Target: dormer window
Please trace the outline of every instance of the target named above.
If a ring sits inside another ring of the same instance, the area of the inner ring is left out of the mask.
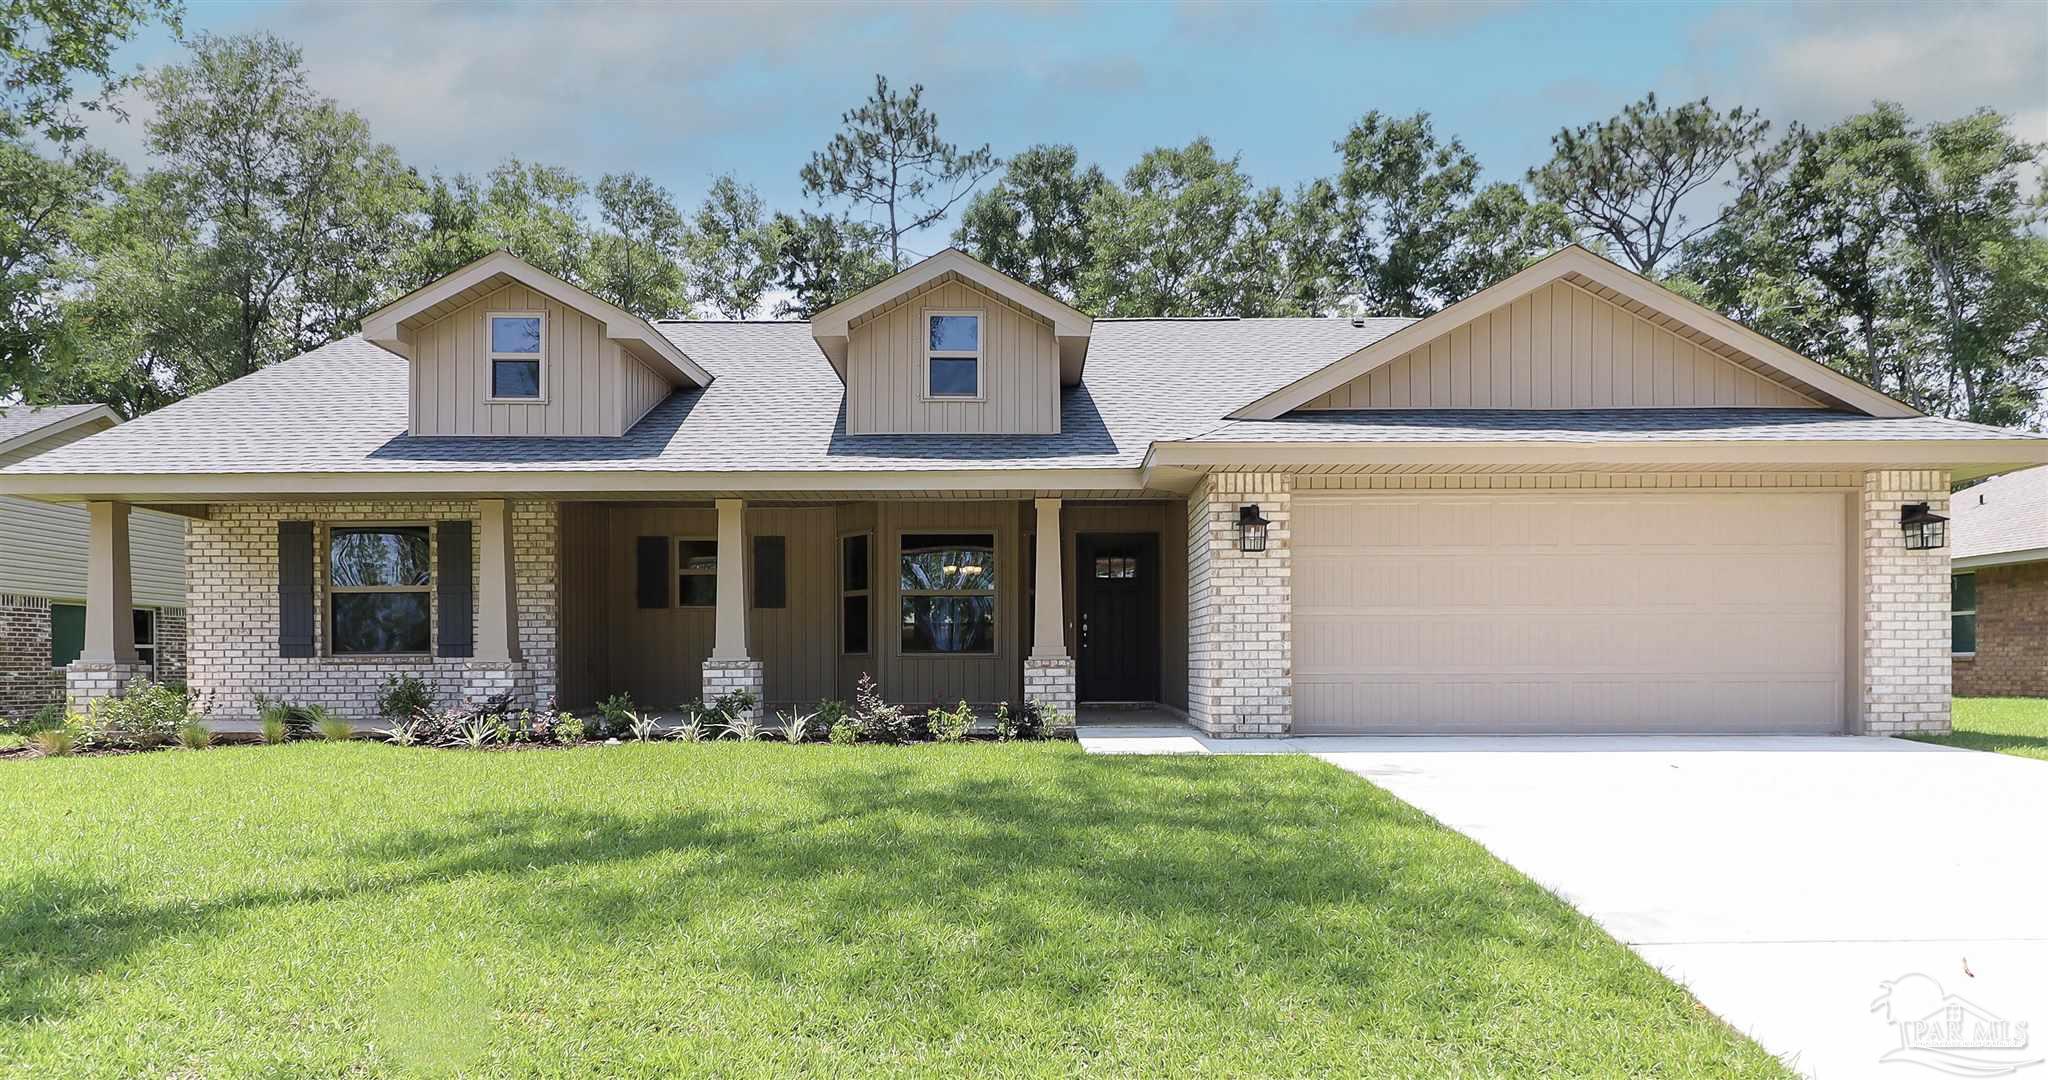
[[[491,399],[495,401],[537,402],[541,400],[544,330],[544,313],[517,313],[493,313],[487,316],[491,374]]]
[[[927,312],[927,397],[933,399],[979,400],[982,396],[980,375],[982,315],[978,312]]]

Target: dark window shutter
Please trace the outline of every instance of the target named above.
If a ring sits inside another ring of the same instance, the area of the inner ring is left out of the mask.
[[[278,526],[279,656],[285,658],[314,657],[315,628],[314,593],[315,558],[312,521],[280,521]]]
[[[636,540],[636,590],[637,606],[642,609],[661,609],[669,607],[669,540],[663,536],[641,536]]]
[[[754,607],[764,609],[781,609],[786,607],[786,549],[785,538],[781,536],[755,536],[753,543],[753,579]]]
[[[437,525],[437,597],[439,608],[439,630],[438,655],[447,658],[466,658],[474,655],[474,623],[472,569],[472,525],[466,521],[447,521]]]

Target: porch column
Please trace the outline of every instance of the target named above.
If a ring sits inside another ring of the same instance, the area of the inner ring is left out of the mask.
[[[1075,664],[1065,645],[1063,552],[1064,542],[1060,518],[1061,498],[1036,499],[1036,567],[1033,647],[1024,667],[1025,700],[1045,711],[1047,725],[1056,727],[1072,725],[1076,706]]]
[[[67,670],[67,693],[74,707],[85,708],[95,698],[119,695],[136,676],[144,673],[137,656],[134,640],[129,528],[130,506],[124,502],[94,501],[88,503],[89,518],[86,623],[80,658]]]
[[[713,650],[703,666],[702,696],[707,705],[728,698],[728,711],[760,717],[764,684],[763,662],[748,656],[748,606],[745,502],[735,499],[717,499],[717,579]],[[730,700],[732,695],[745,695],[737,700]]]
[[[478,621],[476,644],[476,660],[504,663],[520,659],[513,574],[509,510],[505,499],[479,500]]]
[[[483,702],[507,696],[522,704],[535,697],[534,680],[522,657],[519,639],[512,507],[506,499],[478,499],[477,503],[475,580],[476,589],[473,651],[465,662],[461,693],[469,700]]]

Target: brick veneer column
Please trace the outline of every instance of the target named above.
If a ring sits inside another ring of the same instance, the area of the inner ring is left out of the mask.
[[[1189,497],[1189,663],[1188,712],[1192,722],[1207,733],[1225,736],[1287,734],[1292,724],[1291,591],[1290,515],[1293,476],[1267,473],[1211,473]],[[1255,502],[1269,521],[1267,549],[1261,553],[1240,552],[1237,531],[1239,506]]]
[[[702,667],[703,699],[708,705],[726,694],[744,690],[753,692],[756,705],[746,713],[754,720],[762,719],[765,693],[765,671],[763,661],[755,659],[711,659],[705,660]]]
[[[1935,513],[1947,514],[1950,478],[1946,470],[1874,470],[1865,474],[1861,500],[1862,556],[1861,681],[1860,711],[1865,734],[1950,731],[1951,660],[1950,653],[1950,548],[1908,551],[1900,524],[1901,504],[1927,502]]]

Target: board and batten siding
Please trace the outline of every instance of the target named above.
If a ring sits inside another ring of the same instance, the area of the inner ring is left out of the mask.
[[[0,495],[0,592],[82,601],[86,595],[90,515],[82,504],[54,504]],[[183,606],[185,602],[185,523],[181,517],[137,509],[130,515],[130,548],[133,597],[139,606]]]
[[[606,336],[603,322],[515,282],[407,334],[411,351],[411,431],[417,435],[618,436],[668,396],[669,384]],[[529,403],[492,402],[486,314],[544,311],[543,401]]]
[[[1306,404],[1305,410],[1436,409],[1553,409],[1751,407],[1820,408],[1821,404],[1568,282],[1556,282],[1454,329]]]
[[[1060,431],[1059,347],[1051,326],[1042,320],[956,279],[946,281],[869,315],[850,330],[848,347],[847,426],[849,434],[917,433],[1048,434]],[[979,311],[983,316],[981,351],[982,400],[931,400],[926,398],[926,311]]]

